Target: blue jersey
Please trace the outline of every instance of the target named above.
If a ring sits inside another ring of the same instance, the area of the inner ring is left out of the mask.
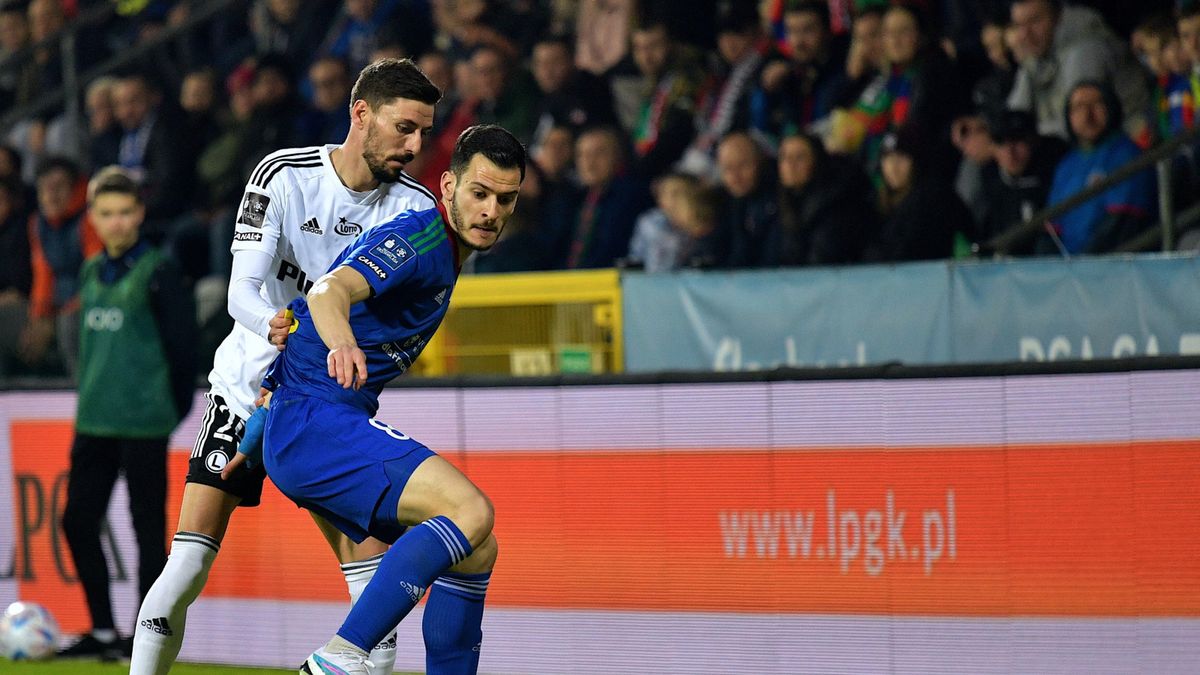
[[[387,223],[365,231],[337,257],[329,271],[345,265],[359,272],[371,286],[372,294],[368,299],[350,306],[349,322],[360,349],[366,355],[368,378],[361,390],[343,389],[327,372],[328,349],[315,329],[306,300],[300,297],[290,305],[299,326],[267,373],[267,381],[299,393],[360,408],[373,417],[378,407],[378,395],[385,384],[406,371],[424,349],[444,318],[458,274],[456,242],[439,210],[406,211]]]

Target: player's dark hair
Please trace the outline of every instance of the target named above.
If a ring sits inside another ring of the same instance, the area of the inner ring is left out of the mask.
[[[365,101],[372,110],[376,110],[381,106],[397,99],[413,100],[432,105],[436,104],[441,98],[441,92],[415,64],[411,59],[385,58],[364,67],[352,88],[350,105],[359,100]]]
[[[103,194],[121,194],[130,196],[141,203],[142,199],[138,183],[129,172],[118,166],[108,166],[98,171],[88,184],[88,199],[89,203],[93,202],[97,197]]]
[[[1200,0],[1182,3],[1179,7],[1177,16],[1177,20],[1180,21],[1193,18],[1200,16]]]
[[[519,168],[521,179],[525,177],[526,163],[526,152],[524,146],[508,131],[500,126],[492,124],[470,126],[460,134],[455,144],[450,161],[450,170],[460,179],[474,156],[479,153],[501,169]]]

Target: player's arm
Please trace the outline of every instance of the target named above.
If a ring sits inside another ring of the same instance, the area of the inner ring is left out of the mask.
[[[270,271],[274,256],[257,250],[236,250],[233,255],[233,263],[228,295],[229,314],[239,323],[265,338],[279,349],[283,349],[291,322],[285,315],[286,308],[274,308],[261,297],[260,289]]]
[[[314,326],[322,340],[330,351],[327,358],[328,374],[337,380],[343,388],[360,388],[367,380],[366,358],[358,345],[349,321],[350,308],[352,304],[366,300],[372,294],[372,288],[362,274],[350,267],[341,266],[317,280],[307,295],[307,302]]]
[[[232,244],[233,264],[228,293],[229,314],[240,324],[269,341],[279,349],[283,348],[290,322],[283,314],[285,308],[273,307],[260,295],[261,287],[271,274],[285,217],[288,186],[284,176],[271,181],[264,177],[277,174],[272,168],[278,166],[283,159],[277,153],[262,160],[247,183],[235,217],[235,232]]]

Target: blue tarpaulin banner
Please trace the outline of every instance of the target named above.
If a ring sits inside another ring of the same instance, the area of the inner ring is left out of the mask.
[[[1200,261],[1195,256],[1154,256],[1019,260],[999,262],[936,262],[895,265],[731,272],[629,273],[622,275],[626,371],[691,370],[740,371],[778,367],[836,367],[900,362],[915,365],[1114,358],[1136,356],[1200,354]]]

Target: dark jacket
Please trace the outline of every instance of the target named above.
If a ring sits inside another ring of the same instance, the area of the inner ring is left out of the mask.
[[[726,194],[718,215],[716,231],[724,245],[717,244],[717,265],[728,268],[752,268],[776,266],[780,264],[778,246],[780,238],[779,205],[775,192],[771,187],[772,179],[764,175],[757,190],[743,197],[736,197]]]
[[[651,205],[652,201],[644,180],[625,172],[617,176],[603,189],[577,192],[569,205],[572,212],[564,221],[570,227],[558,237],[558,242],[554,247],[557,252],[555,258],[560,268],[601,268],[612,267],[616,261],[626,255],[637,216]]]
[[[890,214],[881,223],[879,231],[868,246],[864,258],[870,262],[897,262],[948,258],[953,254],[955,232],[971,232],[974,228],[970,212],[951,186],[936,176],[924,174]]]
[[[858,262],[861,258],[864,243],[874,226],[875,215],[871,203],[863,197],[871,193],[872,187],[868,178],[855,162],[847,158],[832,158],[827,156],[818,159],[814,178],[800,190],[781,189],[779,195],[779,241],[770,248],[779,265],[828,265]]]

